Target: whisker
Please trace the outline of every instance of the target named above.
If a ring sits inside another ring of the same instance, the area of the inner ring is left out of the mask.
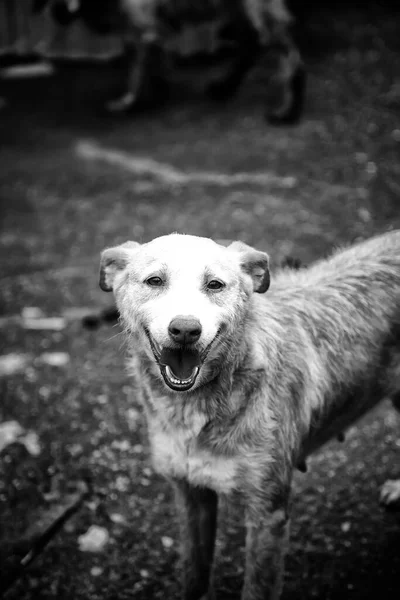
[[[119,332],[109,338],[108,337],[105,341],[104,339],[105,342],[109,342],[114,339],[118,337],[119,336],[123,335],[124,332],[123,331],[119,331]]]

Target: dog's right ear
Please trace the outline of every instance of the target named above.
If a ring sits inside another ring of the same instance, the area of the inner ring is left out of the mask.
[[[101,255],[100,266],[99,287],[106,292],[112,292],[114,285],[114,281],[116,274],[127,266],[129,260],[132,256],[132,250],[139,247],[141,245],[136,242],[127,242],[122,245],[104,250]]]

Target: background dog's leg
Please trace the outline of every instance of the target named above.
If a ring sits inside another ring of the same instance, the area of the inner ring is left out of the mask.
[[[218,501],[216,493],[210,489],[192,487],[189,483],[180,480],[174,482],[175,494],[181,533],[182,549],[182,564],[183,572],[184,600],[196,600],[205,599],[209,600],[213,599],[212,585],[210,584],[212,564],[214,551],[217,520],[217,507]]]
[[[272,124],[288,124],[297,122],[301,115],[304,103],[306,77],[299,51],[294,43],[290,34],[288,32],[279,34],[273,42],[265,48],[264,55],[265,60],[269,62],[272,58],[273,63],[272,70],[272,76],[270,79],[269,86],[274,93],[273,101],[268,104],[266,113],[266,117]]]
[[[237,45],[237,51],[236,56],[225,75],[210,83],[207,90],[208,95],[214,100],[223,101],[229,99],[237,90],[241,84],[249,70],[253,67],[259,54],[260,46],[257,32],[244,13],[239,15],[237,19],[231,26],[229,32],[229,38],[233,39]]]
[[[289,533],[289,521],[287,513],[283,507],[278,509],[269,508],[259,499],[259,506],[255,508],[253,499],[246,515],[247,534],[246,539],[246,565],[244,587],[241,600],[278,600],[282,591],[284,558],[287,548]]]
[[[136,45],[126,45],[126,52],[129,65],[129,70],[126,85],[126,89],[122,96],[108,103],[106,107],[109,112],[123,112],[137,108],[144,108],[153,106],[162,103],[166,95],[166,82],[162,75],[163,55],[162,49],[154,42],[142,42]]]
[[[395,480],[387,480],[383,485],[380,492],[380,502],[387,507],[400,508],[400,479]],[[397,395],[392,399],[393,405],[400,415],[400,395]]]

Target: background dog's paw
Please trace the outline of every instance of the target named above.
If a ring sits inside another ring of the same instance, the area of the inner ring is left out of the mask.
[[[400,479],[396,480],[387,480],[383,485],[380,492],[380,501],[384,506],[392,508],[400,508]]]
[[[136,98],[135,98],[134,94],[130,92],[126,92],[125,94],[116,99],[110,101],[105,104],[105,110],[110,113],[123,113],[128,111],[132,108],[135,103]]]
[[[202,596],[199,600],[215,600],[216,598],[216,597],[213,591],[209,591],[208,593]]]

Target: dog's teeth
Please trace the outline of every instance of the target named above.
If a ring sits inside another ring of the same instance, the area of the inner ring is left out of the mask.
[[[196,366],[194,376],[184,380],[179,379],[175,377],[172,373],[172,371],[168,365],[165,368],[168,379],[174,384],[177,385],[186,385],[192,381],[197,374],[199,370],[198,366],[197,368]]]

